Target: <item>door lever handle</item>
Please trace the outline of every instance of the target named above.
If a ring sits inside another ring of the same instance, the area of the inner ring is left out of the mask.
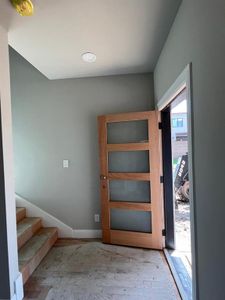
[[[108,177],[104,175],[100,175],[100,179],[102,180],[106,180],[107,178]]]

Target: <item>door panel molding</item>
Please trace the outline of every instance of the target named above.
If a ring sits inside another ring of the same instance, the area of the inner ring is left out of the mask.
[[[128,143],[124,144],[107,144],[107,150],[108,152],[119,151],[144,151],[149,150],[149,143]]]
[[[118,201],[111,201],[109,202],[110,208],[115,208],[131,210],[142,211],[152,211],[151,204],[151,203],[134,202]]]
[[[110,172],[108,174],[108,179],[111,180],[119,180],[117,179],[124,180],[133,180],[146,181],[150,181],[151,179],[151,173],[126,173],[120,172],[116,173]]]

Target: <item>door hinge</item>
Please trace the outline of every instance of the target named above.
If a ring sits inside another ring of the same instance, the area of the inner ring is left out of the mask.
[[[164,176],[160,176],[160,183],[164,183]]]
[[[159,130],[162,130],[162,122],[159,122],[158,125]]]
[[[163,229],[162,232],[162,236],[166,236],[166,229]]]

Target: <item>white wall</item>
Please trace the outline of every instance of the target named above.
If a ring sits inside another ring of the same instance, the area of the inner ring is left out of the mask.
[[[1,121],[2,129],[3,151],[4,175],[2,173],[0,177],[4,177],[5,187],[5,204],[6,216],[7,236],[8,258],[9,271],[10,293],[10,297],[12,298],[14,294],[14,281],[19,277],[18,264],[17,246],[16,223],[15,203],[14,190],[14,183],[13,162],[12,139],[11,109],[10,88],[8,43],[7,34],[5,30],[0,26],[0,86],[1,108]],[[7,245],[1,245],[0,248],[1,248],[0,255],[1,255]],[[4,295],[4,287],[1,287],[0,294],[0,299],[2,296],[2,292]],[[4,236],[3,228],[1,228],[1,236]],[[7,276],[7,274],[0,274],[3,276]],[[1,217],[4,218],[5,217],[2,213]],[[2,198],[1,201],[4,201]],[[0,245],[2,241],[1,239]]]
[[[225,0],[183,0],[179,11],[159,59],[154,73],[156,102],[160,99],[188,63],[192,62],[192,78],[193,94],[192,101],[193,161],[194,168],[193,172],[194,178],[194,218],[196,225],[195,239],[196,253],[196,280],[197,285],[195,299],[202,300],[222,300],[225,296],[225,202],[224,194],[225,171],[225,137],[224,133],[225,129]]]

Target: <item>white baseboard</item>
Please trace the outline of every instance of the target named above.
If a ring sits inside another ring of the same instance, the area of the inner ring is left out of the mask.
[[[81,229],[79,230],[73,230],[73,238],[101,238],[102,236],[102,230],[89,230]]]
[[[44,227],[57,227],[58,231],[59,237],[68,238],[72,238],[73,236],[73,229],[53,216],[31,203],[27,200],[16,194],[15,196],[16,198],[16,203],[17,207],[24,207],[26,208],[26,212],[28,217],[39,217],[42,219],[42,223]]]
[[[44,227],[57,227],[58,229],[58,233],[60,238],[101,238],[102,234],[102,230],[95,230],[89,229],[91,230],[81,229],[74,229],[64,223],[55,217],[46,212],[35,205],[31,203],[27,200],[16,194],[15,196],[16,198],[16,203],[17,207],[24,207],[26,208],[27,216],[30,217],[39,217],[42,219],[42,223]]]

